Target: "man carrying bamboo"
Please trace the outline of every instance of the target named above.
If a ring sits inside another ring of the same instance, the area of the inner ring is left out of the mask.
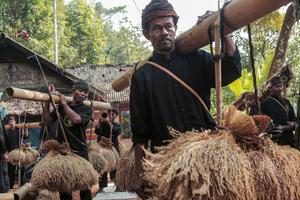
[[[131,124],[136,161],[136,175],[140,178],[136,181],[135,190],[140,197],[145,198],[144,188],[145,184],[140,175],[142,171],[141,162],[144,155],[142,148],[147,146],[150,141],[151,151],[155,151],[155,147],[167,144],[172,137],[169,133],[168,126],[172,127],[181,132],[189,131],[193,129],[201,130],[214,128],[216,125],[214,120],[209,113],[210,103],[210,89],[215,86],[214,60],[210,54],[201,50],[197,50],[186,55],[179,54],[175,44],[175,40],[178,17],[171,4],[166,0],[152,0],[144,9],[142,15],[142,22],[143,34],[152,44],[154,51],[152,56],[147,60],[152,62],[147,62],[134,73],[131,80],[130,99]],[[222,84],[226,85],[238,78],[240,76],[241,68],[239,53],[231,38],[225,36],[225,55],[222,61]],[[194,90],[197,95],[202,99],[200,103],[193,93],[187,89],[172,76],[165,71],[165,68],[178,77]]]
[[[44,113],[46,121],[48,125],[55,121],[60,117],[63,127],[62,131],[59,125],[58,131],[58,135],[57,139],[59,143],[67,142],[70,147],[72,152],[88,160],[88,148],[86,142],[86,138],[85,131],[87,127],[88,123],[92,117],[92,112],[91,108],[83,104],[83,101],[87,98],[89,90],[89,86],[87,82],[83,80],[79,80],[73,84],[73,98],[72,102],[68,103],[66,101],[64,95],[60,95],[60,100],[58,108],[58,114],[54,111],[49,114],[49,102],[45,107]],[[80,191],[81,200],[92,200],[91,190],[86,190],[84,191]],[[59,197],[63,200],[67,200],[72,199],[72,195],[68,193],[61,193]],[[55,89],[53,85],[49,85],[49,92],[55,92]],[[66,136],[67,141],[64,140]]]

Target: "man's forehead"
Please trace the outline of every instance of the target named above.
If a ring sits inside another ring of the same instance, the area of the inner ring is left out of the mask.
[[[155,25],[162,25],[162,26],[166,24],[170,24],[170,23],[174,24],[174,22],[173,17],[162,17],[160,18],[154,19],[150,21],[150,25],[154,26]]]

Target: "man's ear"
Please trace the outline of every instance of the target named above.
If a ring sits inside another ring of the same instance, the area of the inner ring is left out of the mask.
[[[149,31],[147,30],[143,30],[143,34],[147,40],[151,40],[150,39]]]

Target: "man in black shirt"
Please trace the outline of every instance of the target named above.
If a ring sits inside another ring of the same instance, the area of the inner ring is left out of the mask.
[[[283,88],[283,84],[280,77],[273,77],[269,82],[269,88],[268,90],[269,94],[261,103],[261,112],[271,117],[275,125],[278,129],[282,131],[282,135],[274,141],[281,145],[290,145],[291,147],[295,147],[295,137],[293,133],[296,127],[296,118],[294,110],[289,100],[283,97],[282,94]]]
[[[8,156],[7,154],[8,148],[7,148],[9,141],[8,143],[8,138],[1,116],[0,118],[0,193],[5,193],[9,191],[9,181],[7,169]]]
[[[7,131],[9,145],[8,143],[8,151],[11,151],[15,149],[18,149],[20,144],[21,138],[20,136],[23,134],[23,139],[27,139],[28,137],[28,129],[20,129],[15,127],[16,122],[15,117],[11,115],[7,117],[7,125],[9,125],[9,128],[5,131]],[[10,189],[12,189],[14,185],[14,183],[17,166],[10,163],[8,163],[8,173],[10,185]],[[23,185],[24,184],[26,180],[25,179],[24,172],[25,168],[21,166],[20,173],[21,171],[21,185]]]
[[[193,129],[200,130],[214,128],[216,125],[214,120],[194,95],[174,79],[163,71],[155,67],[151,63],[146,63],[133,74],[131,82],[130,97],[131,126],[133,135],[133,141],[135,150],[136,168],[136,174],[140,177],[136,183],[135,190],[140,197],[144,197],[144,193],[143,189],[144,183],[142,179],[139,175],[142,171],[141,166],[141,161],[144,155],[142,149],[150,141],[151,148],[153,151],[155,146],[165,145],[168,140],[172,139],[167,127],[170,126],[182,132],[189,131]],[[178,17],[171,4],[166,0],[152,0],[144,9],[142,15],[142,20],[143,34],[152,44],[154,51],[149,60],[158,64],[173,73],[181,79],[188,85],[195,90],[205,103],[205,107],[210,108],[210,91],[215,85],[214,61],[209,53],[200,50],[184,55],[178,53],[175,44],[175,40]],[[240,56],[238,50],[230,37],[225,36],[225,56],[222,60],[222,85],[226,85],[238,78],[241,72]]]
[[[87,82],[83,80],[78,80],[80,81],[75,82],[73,88],[73,100],[71,103],[67,103],[65,99],[64,95],[60,95],[60,100],[58,108],[63,127],[65,133],[72,152],[88,160],[88,148],[86,142],[86,138],[85,131],[89,122],[92,117],[92,109],[82,103],[87,97],[89,90],[89,86]],[[57,116],[55,112],[49,113],[49,103],[45,107],[44,113],[47,124],[51,124],[52,122],[57,120]],[[85,191],[80,191],[81,200],[91,200],[92,198],[90,189]],[[64,139],[63,133],[59,125],[57,140],[61,143],[66,142]],[[60,198],[64,200],[72,199],[72,195],[67,193],[60,194]],[[55,89],[53,85],[50,85],[49,88],[50,92],[55,92]]]

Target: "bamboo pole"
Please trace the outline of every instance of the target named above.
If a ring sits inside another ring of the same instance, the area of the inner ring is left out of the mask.
[[[40,128],[42,126],[42,122],[33,122],[29,123],[25,123],[15,124],[15,128],[23,128],[21,129],[28,128]],[[8,124],[6,124],[5,127],[5,129],[11,129],[12,127]]]
[[[50,101],[49,95],[46,93],[42,93],[40,92],[23,89],[12,87],[8,87],[5,91],[8,96],[18,99],[33,101],[44,102]],[[85,100],[83,103],[88,106],[97,109],[110,109],[111,107],[110,103],[95,101],[93,101]],[[52,97],[56,104],[57,102],[58,104],[59,100],[60,100],[58,95],[51,94]],[[67,97],[68,96],[65,97],[67,102],[71,102],[72,101],[72,97]]]
[[[224,15],[226,19],[226,23],[224,26],[224,33],[227,34],[231,33],[240,28],[262,17],[287,4],[293,0],[234,0],[226,6]],[[207,32],[209,25],[214,23],[218,17],[219,13],[215,13],[210,16],[206,18],[200,23],[194,26],[180,35],[176,39],[176,48],[180,53],[185,54],[192,52],[208,44],[209,44],[209,38]],[[121,91],[125,89],[130,86],[130,80],[133,73],[135,69],[131,69],[124,74],[117,78],[112,82],[112,88],[116,91]],[[137,69],[144,65],[140,65],[135,68]]]
[[[216,60],[215,61],[215,80],[216,98],[216,111],[217,109],[216,118],[217,126],[218,128],[222,126],[221,122],[222,116],[222,80],[221,71],[222,73],[221,66],[221,58]],[[221,56],[221,47],[220,28],[220,19],[217,19],[215,23],[214,24],[214,28],[215,46],[215,55],[217,56]]]

